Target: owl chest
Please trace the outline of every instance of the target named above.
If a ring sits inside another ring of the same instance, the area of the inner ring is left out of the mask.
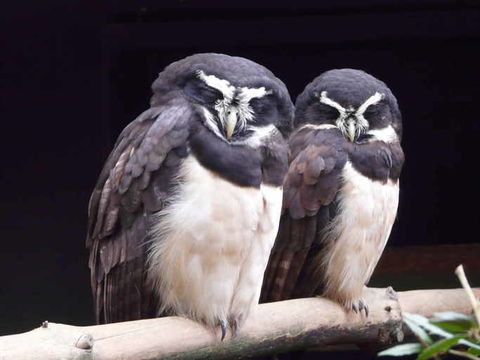
[[[220,175],[206,168],[193,156],[189,156],[182,165],[177,197],[171,205],[175,210],[170,211],[171,217],[175,213],[176,220],[193,241],[191,250],[195,252],[204,246],[215,247],[211,240],[226,237],[218,243],[224,248],[234,248],[241,253],[242,242],[233,241],[229,242],[228,237],[232,239],[242,235],[248,237],[256,230],[263,211],[262,196],[260,189],[252,187],[240,187],[226,180]],[[201,247],[196,250],[197,246]]]
[[[256,302],[264,269],[277,231],[281,207],[282,192],[281,188],[275,189],[261,187],[242,187],[228,181],[203,166],[194,156],[190,155],[181,165],[176,195],[172,199],[169,205],[159,214],[153,229],[154,239],[150,253],[151,264],[149,274],[155,283],[163,308],[170,309],[177,314],[183,314],[213,325],[219,319],[224,319],[230,315],[243,317]]]
[[[342,186],[339,194],[340,216],[340,227],[339,231],[342,233],[350,233],[353,237],[356,231],[364,241],[369,241],[374,243],[375,247],[383,249],[396,216],[398,206],[399,188],[398,181],[389,180],[385,182],[373,180],[357,171],[348,160],[342,172]]]
[[[262,181],[262,173],[261,169],[262,159],[261,153],[259,149],[246,146],[233,145],[221,140],[203,126],[197,126],[194,133],[189,140],[189,146],[191,153],[203,168],[223,179],[228,183],[237,185],[244,188],[259,188]]]

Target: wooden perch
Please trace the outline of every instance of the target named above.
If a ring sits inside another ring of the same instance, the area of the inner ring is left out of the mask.
[[[390,289],[367,289],[364,294],[370,308],[369,318],[353,313],[347,313],[337,304],[322,298],[307,298],[260,305],[255,313],[249,319],[236,338],[220,342],[218,333],[214,334],[197,323],[178,317],[159,318],[95,326],[79,327],[45,322],[41,327],[22,334],[0,337],[0,360],[77,359],[116,360],[191,359],[205,359],[242,358],[316,346],[326,346],[340,344],[386,344],[403,340],[401,311],[421,314],[428,317],[439,311],[454,311],[471,314],[471,306],[463,289],[441,290],[421,290],[396,293]],[[476,296],[480,296],[480,291],[476,290]]]

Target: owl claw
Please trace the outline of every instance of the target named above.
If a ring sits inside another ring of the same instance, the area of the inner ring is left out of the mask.
[[[221,334],[221,341],[223,341],[226,335],[227,331],[228,324],[227,323],[225,320],[220,320]]]
[[[352,303],[352,310],[357,314],[362,312],[362,309],[364,312],[366,317],[368,317],[369,313],[369,310],[368,306],[364,300],[361,299],[357,301]]]
[[[359,308],[357,304],[356,303],[352,303],[352,308],[355,313],[358,313],[359,312]]]
[[[359,302],[362,309],[363,307],[364,313],[365,311],[365,316],[368,317],[369,313],[369,309],[367,303],[363,300],[359,300]]]
[[[364,304],[362,300],[359,300],[358,303],[358,308],[360,312],[364,309]]]

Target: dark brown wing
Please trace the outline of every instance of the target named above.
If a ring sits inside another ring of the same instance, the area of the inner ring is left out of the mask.
[[[192,116],[192,111],[188,104],[179,100],[164,106],[152,108],[146,111],[124,129],[117,141],[101,173],[90,200],[87,246],[90,250],[91,283],[97,323],[106,323],[131,320],[154,316],[157,307],[151,289],[146,282],[146,243],[148,239],[149,220],[152,214],[162,209],[172,192],[173,180],[177,172],[181,158],[187,156],[186,143],[189,132],[189,122]]]
[[[318,129],[305,127],[292,134],[289,140],[290,155],[290,166],[284,181],[284,212],[281,219],[278,235],[266,270],[261,298],[262,302],[278,301],[300,296],[310,296],[310,289],[299,291],[306,277],[300,275],[316,252],[321,251],[321,232],[336,212],[334,200],[340,187],[341,181],[340,175],[347,159],[347,155],[343,147],[345,140],[338,129]]]

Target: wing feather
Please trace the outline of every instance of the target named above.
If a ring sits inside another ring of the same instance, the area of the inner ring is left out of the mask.
[[[97,322],[102,323],[130,320],[155,316],[156,306],[152,292],[146,281],[146,244],[148,240],[149,220],[151,214],[162,209],[165,203],[172,194],[175,176],[182,158],[187,155],[186,144],[189,134],[189,125],[195,115],[191,107],[185,101],[177,100],[166,105],[149,109],[143,113],[123,130],[103,168],[91,197],[89,205],[89,220],[87,242],[90,252],[91,283]]]
[[[300,129],[293,133],[289,140],[290,154],[290,166],[284,181],[284,213],[281,219],[279,231],[266,272],[263,288],[262,301],[266,302],[283,300],[294,297],[311,295],[315,289],[311,289],[313,282],[304,279],[308,272],[304,270],[309,266],[310,261],[321,248],[322,231],[328,222],[325,218],[330,218],[330,211],[335,210],[334,201],[341,184],[341,172],[347,160],[347,155],[343,145],[345,141],[342,135],[338,129],[314,129],[309,127]],[[310,283],[310,288],[304,286]]]

